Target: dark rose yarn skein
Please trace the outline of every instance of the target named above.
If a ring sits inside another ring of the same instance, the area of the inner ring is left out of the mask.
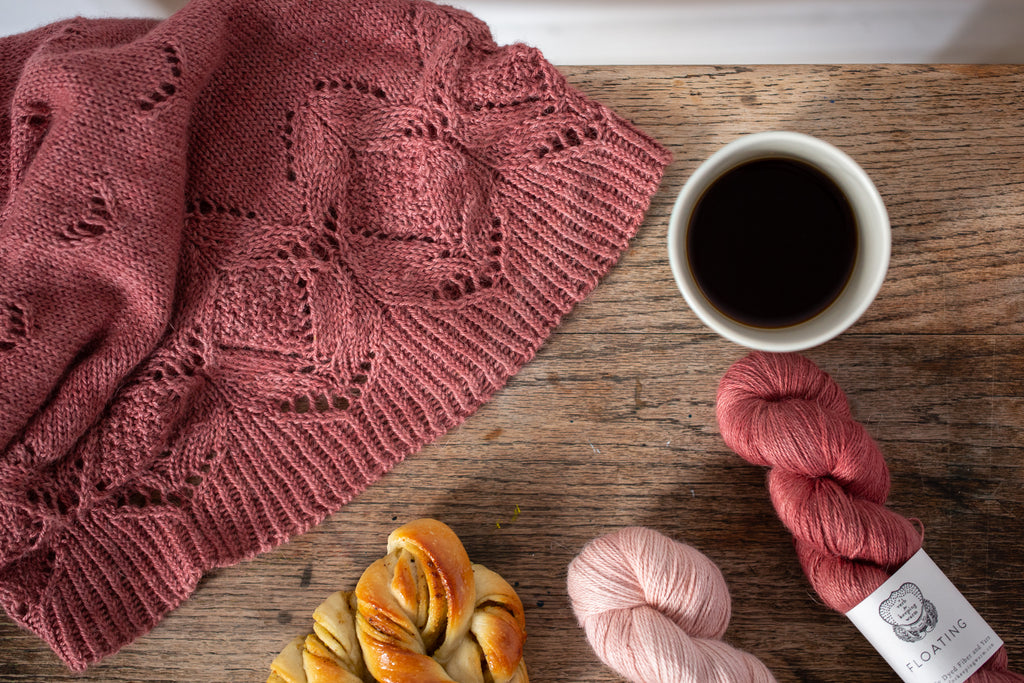
[[[753,352],[733,365],[721,379],[717,399],[717,418],[723,439],[732,450],[753,464],[768,467],[767,486],[778,516],[794,537],[796,552],[804,571],[818,595],[831,608],[844,614],[873,592],[921,548],[921,534],[913,522],[885,507],[890,485],[889,471],[879,448],[861,424],[853,418],[844,392],[830,376],[801,355]],[[1024,676],[1007,671],[1007,654],[1003,647],[967,680],[976,683],[1024,680]]]

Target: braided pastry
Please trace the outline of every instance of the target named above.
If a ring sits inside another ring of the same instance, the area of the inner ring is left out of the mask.
[[[327,598],[313,613],[314,622],[313,633],[298,637],[289,643],[271,664],[271,673],[266,683],[362,683],[368,679],[355,631],[355,602],[354,593],[339,591]]]
[[[371,565],[361,577],[354,592],[333,593],[314,613],[314,633],[293,640],[272,663],[269,683],[529,683],[522,652],[526,635],[523,605],[510,585],[497,574],[476,563],[472,565],[462,544],[451,528],[433,519],[421,519],[396,529],[388,538],[388,554]]]

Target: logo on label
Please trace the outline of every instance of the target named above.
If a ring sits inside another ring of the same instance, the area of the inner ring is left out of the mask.
[[[925,598],[920,588],[915,583],[905,582],[880,604],[878,611],[880,617],[893,627],[894,634],[901,640],[910,643],[922,640],[928,632],[934,629],[938,622],[938,613],[934,604]]]

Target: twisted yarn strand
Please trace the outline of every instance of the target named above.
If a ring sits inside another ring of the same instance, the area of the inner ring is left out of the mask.
[[[724,441],[736,453],[751,463],[771,468],[766,479],[771,499],[783,524],[792,532],[800,563],[816,592],[830,608],[845,614],[879,587],[921,547],[921,534],[911,521],[885,507],[890,485],[889,471],[879,448],[861,424],[853,419],[845,393],[831,377],[802,355],[754,352],[734,364],[721,380],[717,398],[717,417]],[[1024,681],[1024,676],[1007,671],[1006,648],[1001,648],[968,680],[974,682]]]
[[[727,585],[718,567],[695,548],[672,540],[651,528],[628,527],[591,541],[569,565],[567,587],[574,612],[596,654],[606,664],[633,683],[695,682],[744,683],[770,683],[776,680],[760,660],[721,641],[732,613]]]

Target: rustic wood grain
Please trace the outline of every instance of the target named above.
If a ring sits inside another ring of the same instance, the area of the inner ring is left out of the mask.
[[[796,130],[821,137],[845,149],[875,180],[892,216],[892,267],[876,302],[848,333],[806,354],[834,376],[849,394],[855,414],[882,445],[892,473],[891,508],[923,522],[926,549],[1005,641],[1015,670],[1024,671],[1024,263],[1024,68],[1011,66],[866,66],[649,67],[565,68],[571,81],[671,147],[675,157],[638,237],[605,282],[573,312],[530,364],[464,425],[412,457],[316,529],[252,561],[209,573],[193,596],[148,634],[79,677],[71,675],[39,640],[0,617],[0,681],[260,681],[283,643],[308,628],[310,611],[331,591],[352,587],[363,569],[383,552],[388,531],[420,515],[441,518],[461,535],[472,558],[514,581],[527,609],[529,668],[535,682],[619,681],[593,656],[572,616],[564,586],[567,563],[589,539],[624,525],[648,525],[699,548],[719,564],[732,589],[734,617],[726,639],[763,659],[780,681],[897,681],[897,677],[845,619],[824,607],[809,588],[765,493],[763,473],[724,448],[713,416],[717,380],[745,351],[709,333],[686,307],[671,278],[666,255],[666,225],[676,192],[702,159],[739,134],[772,129]]]

